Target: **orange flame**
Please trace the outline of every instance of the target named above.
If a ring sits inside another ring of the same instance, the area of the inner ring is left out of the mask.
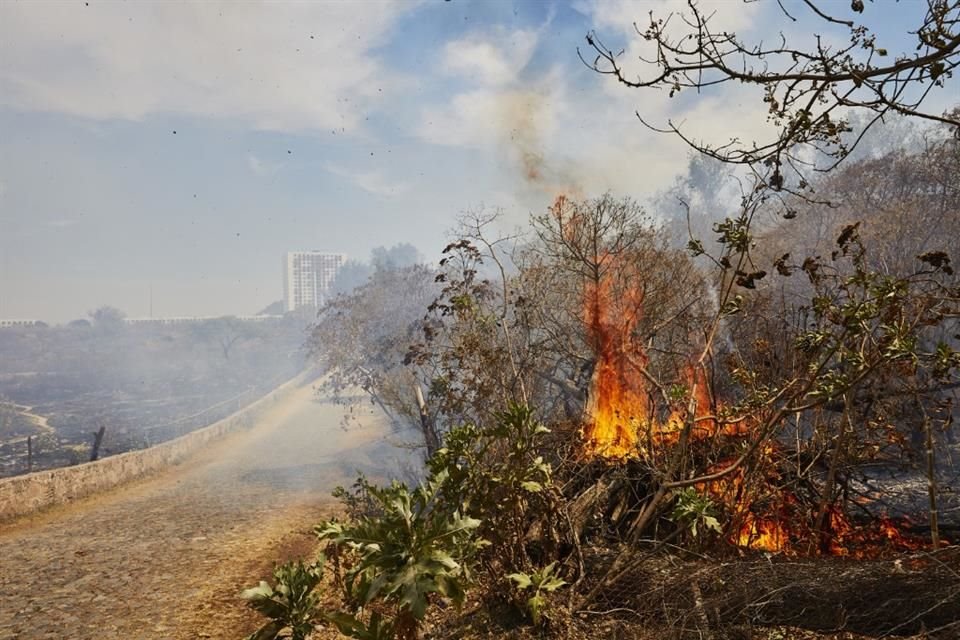
[[[779,451],[775,446],[764,450],[758,465],[766,469],[766,482],[750,483],[750,487],[761,487],[756,495],[746,494],[743,471],[739,470],[722,479],[698,485],[698,489],[726,508],[735,527],[727,539],[740,548],[782,553],[793,556],[810,553],[861,559],[881,557],[885,554],[929,548],[929,542],[903,530],[911,524],[905,519],[898,522],[886,516],[866,525],[854,525],[840,508],[835,506],[828,509],[823,529],[819,537],[814,525],[815,515],[805,508],[792,492],[781,487],[776,469]],[[715,466],[713,472],[730,462]],[[771,487],[767,493],[762,487]]]
[[[743,522],[736,536],[735,544],[740,547],[771,552],[776,552],[784,550],[788,544],[789,536],[787,529],[781,522],[773,519],[757,517],[750,513],[746,513]]]
[[[659,421],[651,408],[647,381],[643,374],[649,359],[634,338],[634,331],[642,315],[643,295],[635,289],[629,289],[616,296],[612,295],[608,278],[601,278],[600,282],[587,287],[585,315],[589,338],[594,347],[597,359],[593,374],[584,435],[587,453],[610,459],[623,459],[639,453],[639,435],[647,429],[651,443],[662,445],[676,442],[687,421],[687,408],[674,409],[665,421]],[[718,427],[707,374],[703,365],[688,365],[684,371],[685,386],[693,401],[693,427],[690,433],[691,440],[714,436]],[[729,429],[739,432],[739,425],[730,425]]]
[[[584,322],[596,359],[583,427],[584,453],[612,461],[653,453],[646,448],[676,444],[687,426],[690,443],[714,437],[729,438],[735,442],[749,436],[755,424],[750,421],[725,422],[720,419],[707,372],[702,363],[688,364],[681,373],[686,394],[665,420],[659,420],[645,374],[649,360],[635,334],[642,315],[644,299],[641,273],[624,273],[613,255],[601,255],[598,259],[598,279],[588,284],[584,293]],[[795,555],[812,551],[838,556],[876,557],[887,550],[908,550],[926,547],[924,542],[901,532],[896,523],[886,517],[868,526],[855,526],[838,507],[829,508],[822,531],[816,532],[815,517],[797,496],[784,487],[780,476],[784,455],[777,443],[769,443],[760,448],[750,474],[761,474],[762,478],[745,480],[743,467],[718,480],[697,485],[697,489],[723,507],[730,517],[729,542],[742,548]],[[564,234],[573,242],[581,221],[577,209],[560,195],[551,210]],[[732,463],[729,459],[706,470],[713,474]]]
[[[646,356],[632,338],[633,331],[641,316],[642,294],[631,291],[621,297],[612,297],[608,279],[603,279],[598,283],[588,287],[586,316],[589,336],[597,356],[591,387],[591,400],[588,412],[591,419],[583,431],[589,452],[608,458],[623,458],[636,454],[639,429],[650,422],[646,384],[639,369],[646,366]]]

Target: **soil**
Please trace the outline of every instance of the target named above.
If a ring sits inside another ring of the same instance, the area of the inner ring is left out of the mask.
[[[237,594],[269,576],[275,562],[314,553],[313,525],[337,508],[329,496],[335,485],[349,483],[359,470],[374,480],[394,471],[392,466],[411,454],[389,444],[385,420],[368,411],[346,429],[342,425],[343,408],[317,399],[309,386],[275,408],[248,431],[229,436],[187,462],[150,479],[0,528],[0,639],[152,639],[241,638],[256,628],[259,618],[247,609]]]

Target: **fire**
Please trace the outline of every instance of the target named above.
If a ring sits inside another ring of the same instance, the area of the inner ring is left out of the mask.
[[[605,254],[599,258],[599,280],[588,284],[585,293],[584,316],[588,338],[593,347],[596,358],[586,413],[588,417],[584,430],[585,450],[589,455],[616,460],[636,456],[640,449],[640,435],[645,434],[654,445],[675,442],[685,423],[685,410],[676,410],[664,421],[659,421],[652,410],[648,383],[643,375],[649,361],[635,334],[642,315],[644,295],[636,283],[642,281],[639,274],[621,275],[620,287],[614,286],[612,274],[617,266],[613,257]],[[695,400],[695,426],[690,436],[696,438],[712,435],[717,428],[706,372],[701,365],[686,367],[686,387]],[[565,233],[574,233],[577,222],[576,213],[565,211],[566,199],[561,196],[552,209]]]
[[[711,482],[697,485],[698,490],[711,498],[730,514],[731,529],[726,537],[731,543],[742,548],[774,552],[783,552],[791,549],[795,531],[787,524],[797,520],[798,501],[790,492],[777,489],[780,478],[775,467],[760,464],[757,471],[763,474],[763,482],[745,482],[745,472],[742,467],[725,477]],[[728,466],[733,460],[725,460],[708,469],[708,473],[714,473]],[[761,452],[762,460],[772,460],[773,448],[766,448]],[[749,494],[746,487],[760,487],[754,495]]]
[[[826,551],[831,555],[861,559],[878,557],[887,551],[897,552],[922,550],[929,547],[929,541],[910,534],[903,530],[912,524],[908,519],[903,518],[898,522],[887,516],[881,517],[866,527],[855,527],[839,509],[833,508],[830,512],[830,535]],[[941,540],[941,544],[949,544],[949,542]]]
[[[768,492],[761,488],[759,496],[746,494],[743,473],[740,469],[724,479],[698,485],[699,490],[712,498],[731,515],[732,530],[726,538],[733,544],[741,548],[783,553],[790,556],[804,555],[810,553],[859,559],[878,558],[889,552],[913,551],[928,548],[928,541],[905,532],[911,524],[907,519],[897,520],[884,516],[871,523],[860,525],[854,524],[838,506],[832,506],[827,509],[823,530],[818,533],[814,527],[815,514],[790,491],[781,487],[776,470],[776,448],[765,451],[761,465],[767,469],[763,483],[750,483],[751,486],[770,487]],[[724,465],[717,465],[716,470]]]
[[[928,548],[928,541],[907,533],[911,523],[907,520],[883,517],[866,524],[853,523],[838,505],[827,508],[822,531],[815,531],[816,507],[804,503],[791,491],[785,488],[778,470],[783,454],[777,446],[763,448],[756,464],[756,473],[762,474],[762,480],[745,481],[742,467],[718,480],[697,485],[698,491],[710,497],[728,513],[731,527],[727,534],[727,541],[741,548],[783,553],[790,556],[805,555],[810,553],[861,559],[876,558],[890,552],[911,551]],[[726,460],[708,469],[708,473],[713,473],[729,465],[731,461]]]
[[[692,399],[693,405],[693,423],[690,434],[691,440],[707,438],[716,434],[718,430],[718,423],[715,404],[712,397],[707,374],[705,369],[701,364],[686,366],[683,370],[683,385],[686,395],[682,402],[687,406]],[[660,437],[660,442],[671,443],[675,441],[686,422],[686,414],[688,407],[672,411],[665,425],[659,429]],[[724,425],[723,431],[726,433],[731,430],[738,433],[739,425]]]
[[[610,459],[624,459],[640,453],[640,435],[647,435],[653,445],[662,445],[676,442],[687,421],[687,398],[680,401],[684,406],[673,410],[665,421],[660,421],[652,411],[648,384],[643,374],[649,360],[632,334],[641,317],[643,295],[628,290],[617,297],[612,297],[602,284],[588,288],[586,315],[588,332],[597,356],[587,411],[588,421],[584,429],[587,454]],[[692,440],[713,436],[719,430],[705,368],[701,365],[689,365],[684,370],[684,389],[693,400],[693,426],[689,435]],[[724,432],[740,433],[742,425],[725,425]]]
[[[746,513],[741,526],[737,532],[735,543],[739,547],[772,552],[776,552],[784,550],[788,544],[789,536],[788,532],[781,522],[773,519],[757,517],[750,513]]]
[[[755,423],[745,419],[728,422],[721,419],[722,408],[714,398],[710,378],[702,362],[691,362],[681,369],[679,392],[672,400],[669,415],[663,420],[654,403],[662,391],[646,379],[649,359],[636,333],[643,316],[643,274],[630,272],[611,255],[602,253],[597,259],[595,278],[585,287],[583,315],[587,336],[596,357],[582,431],[585,455],[615,461],[647,456],[678,442],[684,432],[690,444],[720,438],[719,444],[739,447],[754,429]],[[728,516],[729,527],[724,535],[730,543],[741,548],[794,555],[813,553],[861,558],[876,557],[887,550],[900,551],[924,548],[926,543],[901,532],[901,526],[887,517],[866,526],[854,525],[840,508],[832,504],[821,519],[816,505],[806,502],[787,488],[779,472],[785,468],[786,457],[778,443],[769,442],[760,447],[750,465],[750,479],[745,478],[746,468],[741,467],[717,480],[695,486],[699,492],[711,498]],[[582,231],[577,210],[561,195],[551,209],[564,235],[569,235],[572,246],[575,235]],[[716,473],[733,463],[729,458],[706,469],[707,474]],[[819,531],[814,523],[823,521]]]
[[[639,368],[646,365],[646,357],[632,338],[633,330],[640,318],[642,295],[632,294],[614,299],[602,281],[588,291],[587,325],[597,356],[591,387],[591,401],[588,413],[592,419],[584,431],[588,451],[606,458],[624,458],[636,453],[639,429],[650,423],[646,385]]]
[[[587,453],[609,459],[622,459],[636,455],[640,430],[652,424],[647,385],[642,373],[647,364],[646,355],[635,337],[635,330],[642,317],[643,291],[636,284],[643,281],[637,273],[625,274],[614,256],[602,252],[595,257],[597,278],[587,284],[584,293],[584,320],[588,337],[596,357],[586,413],[588,417],[583,433]],[[577,208],[562,195],[556,199],[551,211],[561,231],[574,246],[583,230],[583,220]],[[614,274],[620,275],[622,287],[615,286]]]

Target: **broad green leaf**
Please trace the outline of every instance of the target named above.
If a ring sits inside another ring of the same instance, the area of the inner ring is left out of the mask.
[[[549,592],[552,592],[561,587],[567,584],[564,580],[555,577],[551,577],[541,584],[541,588]]]
[[[532,586],[532,581],[529,575],[521,573],[508,574],[507,578],[513,581],[517,584],[518,589],[523,590],[528,588]]]
[[[240,597],[247,600],[253,600],[263,598],[269,598],[273,596],[274,592],[271,586],[266,581],[261,581],[257,587],[247,589],[242,592]]]
[[[366,627],[362,622],[352,615],[341,611],[333,611],[323,613],[322,617],[336,626],[342,634],[353,637],[357,637],[357,634],[366,631]]]
[[[443,551],[435,550],[430,555],[431,560],[443,566],[444,568],[452,570],[459,568],[459,565],[450,555]]]

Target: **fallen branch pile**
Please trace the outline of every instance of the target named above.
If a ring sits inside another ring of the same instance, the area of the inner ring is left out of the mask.
[[[789,560],[766,556],[722,562],[706,560],[688,561],[665,555],[647,556],[613,584],[602,588],[589,609],[595,611],[615,609],[618,614],[665,624],[677,630],[687,630],[699,637],[727,637],[719,630],[745,626],[789,626],[824,632],[847,631],[879,638],[905,636],[926,632],[930,638],[956,638],[960,632],[960,549],[950,548],[933,553],[917,554],[890,560],[851,560],[832,558]]]

